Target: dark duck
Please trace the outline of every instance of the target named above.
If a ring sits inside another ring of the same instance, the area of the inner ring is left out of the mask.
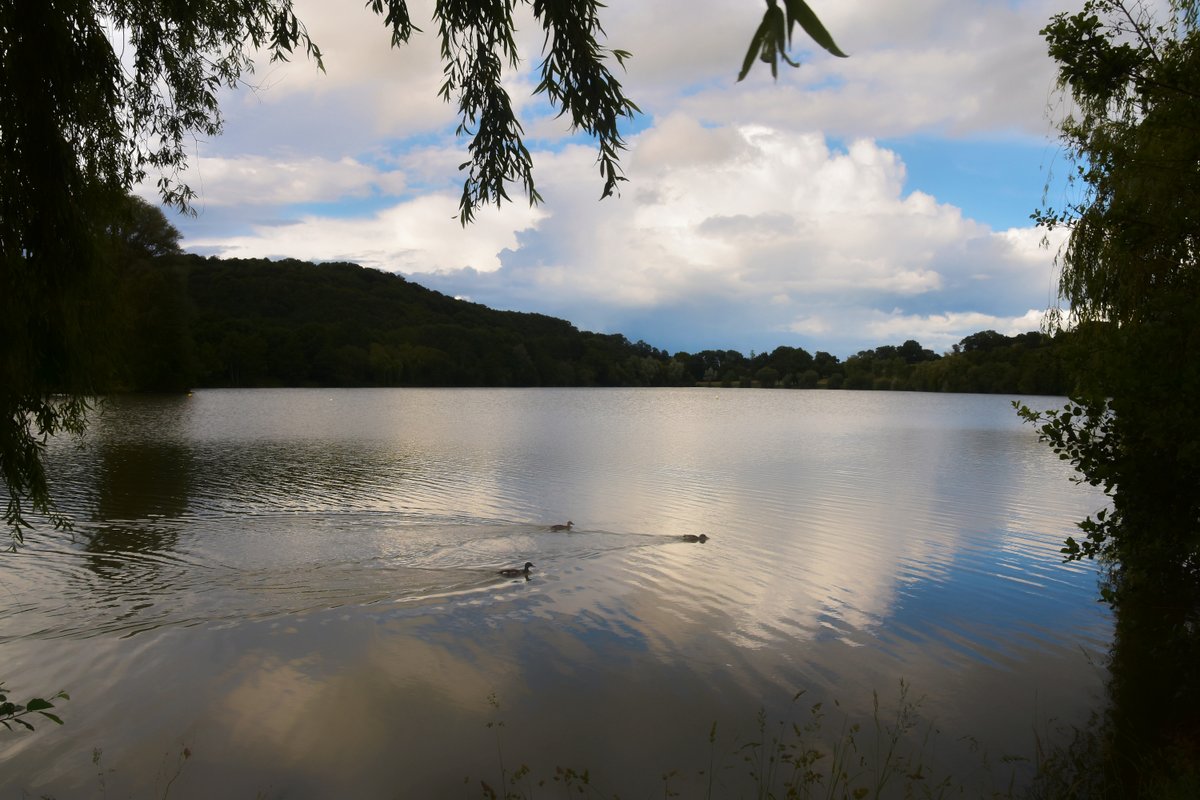
[[[523,568],[507,568],[499,570],[498,574],[505,577],[522,577],[529,578],[530,571],[535,565],[531,562],[526,562]]]

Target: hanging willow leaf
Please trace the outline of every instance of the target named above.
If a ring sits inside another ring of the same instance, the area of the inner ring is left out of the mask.
[[[766,37],[769,30],[769,21],[764,17],[764,19],[754,34],[737,79],[740,82],[746,77]]]
[[[737,80],[741,81],[746,77],[756,57],[771,65],[773,77],[777,74],[777,58],[781,54],[786,36],[785,19],[783,11],[776,4],[771,4],[764,15],[763,19],[754,35]]]
[[[768,0],[768,7],[761,22],[754,35],[737,79],[741,81],[746,77],[756,58],[770,65],[773,77],[777,77],[779,59],[796,68],[800,64],[790,59],[785,48],[791,45],[793,31],[797,23],[818,44],[834,56],[845,58],[846,54],[840,50],[825,27],[804,0],[784,0],[786,16],[776,0]]]
[[[838,48],[831,35],[804,0],[784,0],[787,9],[788,27],[788,40],[790,45],[792,30],[797,21],[806,33],[818,44],[834,56],[844,58],[848,56]]]

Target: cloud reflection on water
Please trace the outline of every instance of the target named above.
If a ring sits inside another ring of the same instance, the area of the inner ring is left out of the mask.
[[[105,547],[117,570],[105,574],[77,568],[88,549],[51,538],[44,555],[24,557],[9,583],[26,602],[0,613],[0,631],[17,667],[38,663],[43,652],[76,652],[50,672],[80,697],[99,685],[111,696],[94,706],[142,758],[160,743],[138,739],[138,730],[195,732],[197,758],[230,786],[318,797],[337,791],[446,786],[495,766],[486,721],[502,714],[514,755],[615,769],[630,781],[694,756],[714,718],[726,729],[744,730],[760,705],[785,713],[792,692],[804,688],[859,712],[903,675],[932,696],[931,707],[969,732],[1017,736],[1044,688],[1070,682],[1077,690],[1054,697],[1054,710],[1079,713],[1098,679],[1076,653],[1105,647],[1109,622],[1091,603],[1089,574],[1057,563],[1057,542],[1096,497],[1072,492],[1061,466],[1013,418],[1004,399],[837,392],[731,391],[422,391],[201,392],[187,401],[184,421],[159,445],[134,423],[156,418],[142,407],[97,434],[102,451],[57,452],[78,490],[71,507],[99,509],[80,531]],[[135,454],[138,447],[179,449],[186,456],[149,462],[187,471],[169,484],[188,487],[167,520],[157,515],[156,482],[89,482],[97,452]],[[177,688],[160,702],[153,726],[134,701],[147,686]],[[529,560],[538,565],[530,582],[506,582],[493,570]],[[149,550],[128,546],[143,532],[167,524],[170,533]],[[208,770],[196,769],[182,795],[214,790]],[[81,654],[103,650],[111,672],[101,681]],[[103,730],[64,728],[76,752]],[[64,744],[42,774],[67,772],[72,754]],[[572,533],[550,532],[546,523],[570,516],[578,523]],[[4,786],[43,786],[24,768]],[[707,533],[705,544],[683,543],[683,533]],[[98,496],[122,486],[120,506]],[[501,699],[501,713],[486,705],[491,691]]]

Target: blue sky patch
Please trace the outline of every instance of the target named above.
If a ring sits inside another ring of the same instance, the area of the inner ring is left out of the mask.
[[[1055,206],[1062,195],[1069,166],[1055,142],[974,140],[920,136],[879,140],[880,145],[896,152],[906,166],[905,194],[918,190],[931,195],[939,202],[948,203],[962,209],[964,215],[998,230],[1031,226],[1030,214],[1047,202]]]

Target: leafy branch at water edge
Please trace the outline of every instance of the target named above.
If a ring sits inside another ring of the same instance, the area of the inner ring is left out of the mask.
[[[1120,473],[1117,466],[1120,449],[1120,435],[1111,405],[1108,401],[1092,401],[1072,400],[1059,409],[1036,412],[1017,400],[1012,405],[1024,420],[1036,426],[1040,440],[1050,446],[1061,460],[1068,461],[1078,474],[1071,480],[1101,488],[1111,498],[1119,483]],[[1067,561],[1099,558],[1113,565],[1118,555],[1115,551],[1115,532],[1120,529],[1121,515],[1119,510],[1102,509],[1077,525],[1087,535],[1082,543],[1069,536],[1061,551]]]
[[[15,703],[8,699],[9,690],[0,681],[0,724],[10,731],[14,729],[14,725],[33,731],[35,726],[27,719],[32,716],[39,715],[59,725],[63,724],[62,719],[51,711],[55,706],[52,700],[70,700],[69,695],[64,691],[60,691],[51,696],[50,700],[35,697],[23,703]]]

